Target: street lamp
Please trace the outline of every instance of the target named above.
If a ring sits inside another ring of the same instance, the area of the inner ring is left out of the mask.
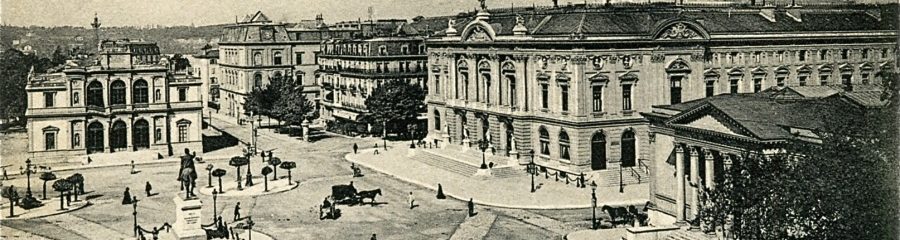
[[[596,207],[597,203],[596,192],[597,185],[596,184],[593,180],[590,186],[592,191],[592,229],[597,229],[596,212]]]
[[[212,194],[214,202],[213,214],[214,214],[213,222],[216,222],[218,218],[217,217],[217,206],[216,199],[217,201],[217,196],[219,193],[215,188],[212,192]]]
[[[27,178],[27,192],[26,196],[30,196],[29,197],[33,194],[32,193],[30,185],[30,176],[32,172],[31,161],[32,160],[28,159],[26,161],[26,167],[25,171]]]
[[[138,201],[136,196],[133,196],[132,204],[133,208],[133,222],[134,220],[133,226],[133,230],[134,236],[137,236],[138,231],[137,226],[137,210],[136,212],[137,205],[137,201]]]
[[[480,168],[483,169],[487,169],[487,166],[485,162],[485,152],[488,147],[489,147],[488,143],[489,142],[483,139],[478,141],[478,146],[482,152],[482,162]]]
[[[529,150],[530,157],[529,170],[530,168],[529,175],[531,175],[531,192],[533,193],[535,192],[534,175],[537,173],[535,173],[534,156],[535,153],[533,149]]]

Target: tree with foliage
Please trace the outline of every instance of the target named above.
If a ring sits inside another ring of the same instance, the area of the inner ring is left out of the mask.
[[[84,194],[84,177],[79,173],[75,173],[67,178],[68,181],[72,184],[75,201],[78,201],[78,198],[79,194]]]
[[[46,193],[47,186],[46,185],[47,181],[48,181],[56,180],[57,179],[56,175],[50,172],[45,172],[40,175],[39,179],[43,180],[43,195],[42,199],[45,200],[47,200]]]
[[[44,58],[39,58],[33,54],[27,55],[18,50],[11,48],[0,54],[0,119],[5,120],[16,120],[20,118],[24,115],[26,108],[27,98],[25,89],[29,72],[33,69],[35,73],[43,73],[49,68],[53,66],[50,59]]]
[[[211,175],[217,177],[218,179],[219,191],[220,193],[223,192],[222,185],[222,177],[226,175],[227,171],[223,169],[217,168],[211,172]]]
[[[254,86],[250,93],[246,96],[243,106],[247,115],[263,115],[272,116],[274,105],[282,96],[281,90],[284,84],[284,79],[280,76],[275,76],[270,79],[269,85],[263,86]]]
[[[64,205],[64,194],[69,191],[72,190],[73,186],[72,185],[68,180],[64,179],[59,179],[54,182],[52,186],[54,190],[60,193],[60,210],[65,210]]]
[[[387,129],[390,125],[405,127],[410,123],[414,122],[419,114],[425,110],[425,102],[424,104],[425,93],[421,86],[417,84],[410,84],[405,81],[397,80],[387,82],[373,90],[372,95],[366,99],[365,104],[369,112],[370,119],[376,123],[380,123],[384,125],[383,130],[383,138],[387,133]]]
[[[842,114],[851,114],[856,118],[823,117],[823,128],[816,131],[822,140],[821,144],[807,144],[797,143],[786,146],[783,152],[772,155],[749,153],[739,161],[735,161],[725,175],[725,182],[706,194],[704,208],[700,211],[704,224],[712,227],[724,225],[733,239],[896,239],[900,233],[900,220],[897,215],[900,205],[900,189],[897,183],[900,170],[897,159],[898,134],[898,89],[895,75],[888,73],[882,77],[886,80],[882,85],[885,89],[883,96],[888,105],[878,109],[862,109],[842,108]]]
[[[291,161],[284,161],[279,167],[288,171],[288,175],[289,185],[293,184],[292,183],[292,179],[291,170],[295,168],[296,168],[296,163]]]
[[[308,100],[303,92],[303,87],[294,81],[289,80],[285,80],[281,82],[280,89],[274,90],[272,91],[277,91],[280,96],[275,101],[271,112],[273,116],[279,119],[289,125],[299,125],[305,120],[318,118],[316,110],[313,102]]]
[[[281,159],[277,157],[273,157],[269,159],[268,163],[272,166],[273,172],[273,177],[272,179],[273,181],[277,180],[277,170],[278,166],[282,163]]]
[[[1,191],[0,189],[0,194],[3,198],[7,198],[10,202],[10,213],[9,217],[11,217],[15,216],[14,213],[14,208],[15,204],[19,199],[20,198],[18,193],[15,189],[14,186],[7,186],[9,187],[4,187]]]

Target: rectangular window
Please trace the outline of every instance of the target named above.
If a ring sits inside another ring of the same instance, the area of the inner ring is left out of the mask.
[[[603,96],[602,91],[603,86],[592,86],[592,100],[593,112],[602,112],[603,110],[603,102],[602,100]]]
[[[706,97],[710,97],[714,95],[715,93],[715,81],[713,81],[707,80],[706,82],[705,91]]]
[[[564,144],[560,144],[560,158],[566,160],[570,160],[569,147],[569,146]]]
[[[730,79],[730,93],[733,94],[737,94],[739,90],[739,79],[737,78],[734,78]]]
[[[754,87],[753,88],[754,93],[757,93],[761,91],[762,89],[762,82],[763,78],[761,77],[755,77],[753,80]]]
[[[799,61],[806,61],[806,59],[807,51],[805,50],[800,50],[798,55]]]
[[[842,76],[841,74],[842,80],[842,84],[846,86],[847,86],[851,85],[852,81],[852,75],[850,74],[843,74]]]
[[[179,99],[177,99],[181,102],[187,101],[187,88],[178,88]]]
[[[45,139],[45,144],[46,150],[52,150],[56,149],[56,132],[46,132],[44,133]]]
[[[184,124],[180,125],[178,125],[178,142],[186,142],[188,139],[188,125]]]
[[[517,102],[516,89],[516,81],[515,77],[510,76],[508,79],[509,83],[509,104],[510,106],[515,107]]]
[[[44,92],[45,107],[54,107],[54,101],[55,93],[53,92]]]
[[[295,64],[297,65],[301,65],[303,64],[302,57],[303,59],[303,54],[302,52],[299,52],[295,53]]]
[[[785,81],[786,77],[782,76],[778,76],[777,78],[776,76],[776,82],[778,87],[784,87],[785,85]]]
[[[861,73],[861,78],[862,84],[869,84],[869,73]]]
[[[804,76],[806,75],[802,76],[799,76],[798,78],[799,82],[799,86],[806,86],[807,84],[807,82],[808,76]]]
[[[850,53],[848,49],[843,49],[841,52],[841,59],[845,60],[849,58],[850,57]]]
[[[313,53],[314,55],[314,64],[318,65],[319,63],[319,56],[320,52],[319,53],[318,51]]]
[[[441,87],[440,82],[440,75],[434,75],[435,83],[433,87],[434,87],[434,92],[436,95],[440,95],[440,91]]]
[[[890,51],[886,48],[881,50],[881,57],[882,59],[886,59],[888,56],[888,51]]]
[[[541,87],[542,107],[543,109],[547,109],[549,107],[548,98],[548,84],[544,83],[540,85],[542,86]]]
[[[820,75],[820,85],[824,85],[822,86],[828,85],[829,77],[829,75]]]
[[[819,53],[819,60],[826,60],[827,58],[827,52],[829,51],[825,50],[820,50]]]
[[[627,111],[632,110],[632,85],[628,84],[622,86],[623,110]]]
[[[75,104],[79,104],[80,102],[80,93],[78,92],[74,92],[73,95],[73,103]]]
[[[566,112],[567,111],[569,110],[568,95],[568,86],[564,85],[561,86],[561,95],[562,111]]]
[[[671,76],[670,81],[670,98],[671,96],[670,103],[672,104],[676,104],[681,102],[682,98],[682,89],[681,82],[683,78],[683,76]]]
[[[863,49],[861,53],[861,58],[864,59],[868,59],[869,57],[869,49]]]

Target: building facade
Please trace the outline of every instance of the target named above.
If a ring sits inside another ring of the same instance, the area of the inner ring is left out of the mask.
[[[204,105],[205,112],[216,111],[219,109],[219,79],[218,75],[220,71],[218,64],[218,50],[209,45],[207,45],[197,54],[185,56],[190,62],[192,70],[191,72],[193,76],[201,79],[202,85],[201,100]],[[211,107],[212,109],[207,109]]]
[[[378,29],[390,29],[382,32],[372,31],[364,31],[372,35],[358,35],[355,39],[341,40],[332,40],[322,44],[323,54],[320,58],[320,68],[317,75],[323,91],[320,108],[320,116],[332,126],[340,126],[345,134],[369,133],[371,127],[368,123],[365,101],[377,87],[388,81],[402,81],[421,86],[425,86],[427,59],[423,42],[424,38],[416,35],[417,31],[404,22],[397,23],[378,21],[390,26],[377,25]],[[363,29],[367,25],[359,24]]]
[[[723,94],[760,92],[766,89],[790,86],[859,84],[876,82],[880,70],[890,66],[895,57],[896,10],[882,6],[827,7],[743,6],[681,6],[655,4],[651,6],[587,5],[529,8],[490,12],[484,9],[475,14],[464,14],[449,18],[446,30],[427,40],[429,55],[428,102],[429,138],[472,147],[480,140],[489,141],[494,153],[511,155],[522,164],[530,162],[529,153],[533,151],[535,164],[577,173],[626,167],[647,171],[658,158],[651,144],[653,138],[648,122],[638,113],[648,111],[655,105],[671,104]]]
[[[87,154],[129,151],[145,151],[168,155],[179,149],[188,148],[196,151],[202,149],[201,120],[201,81],[184,73],[173,73],[166,59],[160,58],[158,48],[152,43],[125,40],[103,41],[97,59],[70,61],[60,72],[30,77],[26,89],[28,96],[28,107],[26,113],[30,155],[36,162],[57,161],[82,157]]]

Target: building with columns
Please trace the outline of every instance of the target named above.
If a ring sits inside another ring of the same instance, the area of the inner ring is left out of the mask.
[[[701,208],[700,197],[704,189],[713,189],[724,180],[725,171],[735,162],[741,161],[750,154],[760,154],[764,155],[777,153],[791,146],[812,146],[823,143],[820,134],[829,129],[828,125],[837,123],[861,126],[868,120],[864,118],[867,110],[885,106],[886,100],[881,99],[883,91],[879,85],[854,85],[852,90],[847,87],[829,86],[793,86],[778,90],[772,89],[757,93],[726,94],[671,105],[655,106],[651,112],[641,113],[650,121],[651,169],[650,186],[652,207],[649,212],[651,224],[658,226],[671,225],[677,222],[688,222],[697,217]]]
[[[174,66],[160,56],[158,47],[154,43],[126,40],[102,41],[96,59],[71,60],[58,72],[29,76],[26,88],[28,99],[26,114],[30,156],[36,162],[75,160],[89,154],[128,151],[146,151],[152,156],[157,154],[168,155],[185,148],[202,151],[201,118],[201,80],[184,73],[173,72]]]
[[[889,5],[819,6],[756,6],[719,4],[714,6],[653,4],[591,5],[579,4],[562,7],[536,7],[479,11],[448,18],[447,28],[426,41],[428,49],[428,96],[429,138],[471,148],[479,140],[489,141],[492,152],[517,158],[520,164],[528,163],[531,150],[536,164],[576,173],[627,168],[651,169],[655,158],[649,121],[638,113],[652,110],[652,106],[676,104],[717,95],[761,92],[767,89],[791,86],[841,86],[874,83],[883,69],[891,69],[895,56],[897,29],[896,8]]]
[[[388,81],[403,81],[425,87],[427,57],[425,53],[424,38],[415,27],[404,21],[379,21],[367,21],[372,24],[358,23],[357,27],[370,30],[361,31],[352,39],[329,40],[321,45],[323,53],[320,57],[320,68],[317,75],[323,91],[320,108],[321,119],[328,121],[330,126],[343,126],[339,132],[353,135],[368,132],[371,127],[368,123],[365,101],[377,87]]]

